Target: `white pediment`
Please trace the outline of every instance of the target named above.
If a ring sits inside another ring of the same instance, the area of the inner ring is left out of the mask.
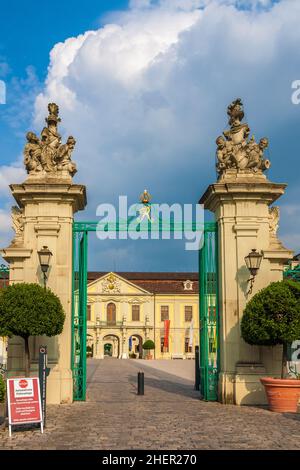
[[[151,293],[145,290],[124,278],[115,273],[111,272],[88,284],[88,295],[95,295],[114,296],[123,295],[130,296],[141,295],[151,295]]]

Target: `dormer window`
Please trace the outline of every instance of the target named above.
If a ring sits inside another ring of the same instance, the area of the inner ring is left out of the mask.
[[[189,280],[186,280],[183,284],[185,292],[186,291],[192,291],[193,289],[193,282]]]

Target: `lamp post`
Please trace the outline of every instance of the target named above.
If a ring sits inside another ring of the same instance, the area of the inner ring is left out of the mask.
[[[253,287],[254,281],[258,271],[259,270],[262,259],[262,254],[257,252],[256,249],[252,249],[252,251],[244,258],[247,267],[250,272],[251,276],[248,281],[250,284],[247,294],[251,294]]]
[[[47,274],[50,264],[50,259],[52,255],[52,253],[47,246],[43,246],[43,248],[39,251],[38,252],[39,261],[42,273],[43,273],[44,279],[44,287],[46,290]]]

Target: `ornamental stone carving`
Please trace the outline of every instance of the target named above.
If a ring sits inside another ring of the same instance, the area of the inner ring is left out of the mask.
[[[24,233],[24,218],[23,209],[21,209],[17,206],[13,206],[11,210],[12,223],[12,227],[15,232],[15,236],[11,244],[12,245],[17,246],[21,246],[23,245]]]
[[[120,281],[112,274],[109,274],[107,278],[102,282],[102,292],[105,293],[120,293],[121,289]]]
[[[227,111],[229,121],[230,129],[223,132],[223,136],[219,136],[216,140],[217,148],[217,171],[220,177],[228,170],[235,170],[236,172],[257,173],[261,173],[270,167],[270,161],[264,158],[264,151],[268,146],[268,138],[261,138],[258,144],[253,135],[249,140],[250,129],[247,123],[241,123],[244,117],[244,113],[242,101],[238,98],[229,105]]]
[[[269,207],[269,212],[270,216],[269,225],[270,233],[271,235],[276,237],[279,226],[280,210],[278,206],[274,206],[270,208]]]
[[[40,139],[34,132],[28,132],[26,136],[27,142],[24,148],[24,165],[30,177],[41,178],[54,176],[55,178],[73,177],[77,171],[76,164],[72,161],[71,156],[75,146],[76,142],[72,136],[68,137],[66,144],[61,144],[61,137],[58,131],[58,123],[62,121],[59,117],[59,107],[54,103],[49,103],[48,108],[49,114],[46,120],[47,127],[42,130]]]

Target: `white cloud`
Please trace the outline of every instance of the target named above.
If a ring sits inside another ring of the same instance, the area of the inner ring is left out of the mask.
[[[13,236],[13,232],[11,226],[12,224],[10,212],[10,207],[16,203],[9,194],[9,183],[21,183],[25,178],[26,174],[19,161],[17,161],[12,165],[8,166],[0,166],[0,199],[2,207],[0,209],[0,247],[2,248],[8,245],[11,241]],[[0,265],[1,263],[1,256],[0,258]]]
[[[74,156],[79,168],[77,180],[88,185],[90,206],[92,213],[99,202],[111,201],[120,194],[127,194],[134,200],[145,186],[153,192],[156,200],[195,200],[204,188],[205,182],[214,179],[215,139],[227,124],[226,107],[231,100],[239,96],[244,99],[247,119],[256,137],[267,135],[288,123],[295,112],[290,100],[291,82],[299,77],[300,63],[298,49],[300,38],[300,2],[282,0],[273,6],[271,1],[263,0],[257,1],[163,0],[156,2],[132,0],[130,12],[121,13],[109,24],[56,45],[51,52],[48,75],[43,92],[38,96],[35,105],[35,125],[42,127],[48,102],[54,100],[60,105],[64,133],[74,135],[78,143]],[[271,141],[272,178],[282,162],[274,154]]]
[[[10,213],[9,211],[4,209],[0,209],[0,248],[8,246],[10,242],[12,239],[12,234],[13,234],[11,226],[12,224]],[[0,264],[3,262],[1,256],[0,258]]]
[[[8,192],[8,185],[11,183],[19,183],[25,180],[26,174],[25,170],[20,166],[21,165],[17,163],[14,165],[5,166],[0,166],[0,195],[4,195],[7,196]]]

